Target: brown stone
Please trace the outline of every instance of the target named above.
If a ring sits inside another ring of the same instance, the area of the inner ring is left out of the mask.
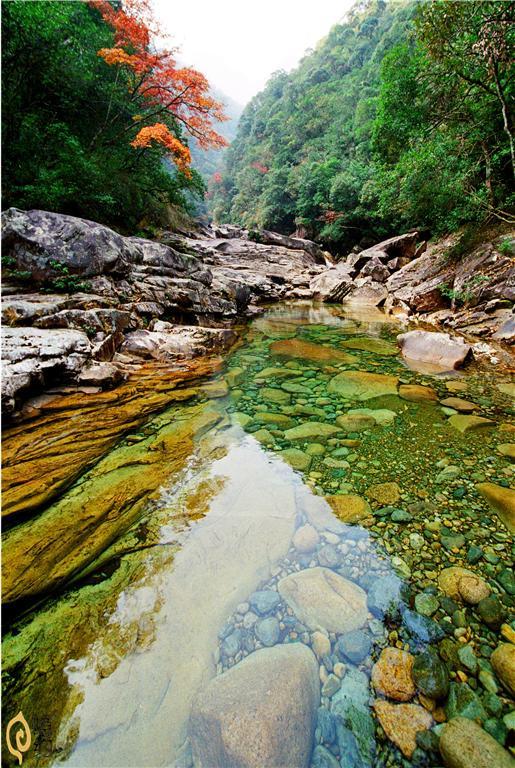
[[[515,533],[515,490],[511,488],[506,488],[490,482],[476,484],[477,491],[487,500],[490,505],[497,513],[506,527],[511,533]]]
[[[238,766],[242,768],[275,768],[288,765],[304,768],[309,766],[316,715],[320,695],[318,665],[311,650],[299,643],[258,650],[220,676],[213,678],[199,695],[193,705],[189,730],[195,764],[205,766]]]
[[[317,362],[337,362],[348,363],[355,362],[355,357],[348,353],[329,347],[305,341],[300,340],[296,338],[292,338],[273,342],[270,346],[270,351],[274,354],[289,357],[305,359]]]
[[[509,752],[502,747],[495,739],[473,720],[463,717],[454,717],[442,727],[439,746],[446,768],[494,768],[513,768],[513,760]]]
[[[407,401],[418,402],[437,402],[437,395],[434,389],[428,386],[413,384],[399,386],[399,396]]]
[[[420,731],[429,729],[434,721],[431,714],[422,707],[414,704],[392,704],[383,700],[377,700],[372,704],[382,727],[390,741],[397,745],[406,758],[411,759],[416,746],[416,734]]]
[[[400,489],[397,483],[393,482],[387,482],[373,485],[368,488],[366,492],[368,497],[382,505],[388,505],[395,504],[400,498]]]
[[[447,397],[440,401],[441,405],[448,407],[463,413],[470,413],[480,408],[478,405],[470,401],[468,401],[458,397]]]
[[[397,701],[409,701],[415,694],[416,688],[412,677],[413,657],[409,652],[392,647],[384,648],[372,671],[372,682],[377,692]]]
[[[339,494],[332,496],[326,496],[325,499],[330,506],[337,517],[343,522],[352,524],[361,522],[372,517],[372,511],[367,501],[359,495],[351,494]]]
[[[495,650],[492,655],[490,660],[495,673],[507,691],[513,696],[515,696],[515,645],[508,643],[501,643]]]

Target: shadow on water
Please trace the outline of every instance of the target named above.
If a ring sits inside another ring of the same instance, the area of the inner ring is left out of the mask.
[[[499,626],[482,622],[457,595],[443,594],[437,578],[443,567],[471,566],[470,549],[481,545],[482,559],[475,571],[491,583],[505,619],[513,603],[504,572],[511,565],[506,530],[474,489],[483,478],[506,484],[512,470],[505,456],[492,455],[503,433],[461,434],[447,426],[448,413],[435,400],[414,402],[399,398],[398,382],[437,387],[440,398],[447,382],[407,371],[396,352],[395,336],[401,329],[376,310],[347,313],[333,307],[296,306],[274,309],[251,324],[244,344],[230,356],[223,386],[150,418],[136,441],[121,441],[24,531],[15,541],[27,590],[52,578],[60,591],[15,624],[4,642],[4,709],[7,720],[21,710],[32,730],[33,748],[24,758],[25,766],[190,766],[202,756],[204,734],[189,727],[191,711],[202,707],[215,678],[236,672],[257,651],[301,644],[316,658],[317,702],[307,716],[301,765],[325,768],[395,765],[439,766],[437,724],[466,709],[480,720],[501,723],[510,703],[505,691],[484,683],[492,673],[489,658],[498,641]],[[487,417],[507,411],[506,397],[495,390],[495,374],[465,377],[467,396],[478,401]],[[43,536],[53,525],[74,527],[83,531],[62,550],[55,541],[30,564],[30,537]],[[389,380],[364,378],[355,393],[347,388],[346,371],[378,374]],[[249,693],[235,683],[232,706],[243,709]],[[343,373],[345,386],[330,384]],[[383,664],[370,675],[382,651]],[[281,696],[269,681],[278,707]],[[271,345],[291,341],[274,353]],[[67,558],[80,566],[66,569]],[[259,708],[253,726],[260,727]]]

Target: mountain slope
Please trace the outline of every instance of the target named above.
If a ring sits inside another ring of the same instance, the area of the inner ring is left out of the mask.
[[[515,53],[515,4],[510,2],[435,0],[428,2],[361,0],[292,73],[277,72],[243,112],[235,139],[226,156],[225,171],[211,182],[211,210],[215,220],[303,235],[321,240],[335,253],[346,253],[356,243],[362,247],[402,230],[417,228],[439,236],[469,223],[474,227],[491,217],[508,223],[513,220],[509,212],[515,203],[512,192],[515,163],[515,138],[508,108],[515,94],[512,64]]]
[[[236,138],[228,152],[224,179],[213,188],[212,212],[218,221],[233,221],[251,227],[266,227],[286,232],[303,226],[309,235],[319,235],[330,222],[331,210],[350,203],[356,208],[353,219],[347,226],[359,226],[368,213],[361,212],[356,198],[369,173],[371,134],[379,87],[381,61],[386,53],[408,33],[415,5],[407,3],[386,4],[380,0],[373,0],[363,9],[364,3],[352,10],[346,23],[334,27],[313,53],[307,55],[293,73],[278,72],[271,79],[264,90],[251,101],[242,114]]]

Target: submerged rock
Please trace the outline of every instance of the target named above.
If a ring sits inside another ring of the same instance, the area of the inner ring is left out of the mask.
[[[342,756],[347,757],[350,765],[357,766],[361,765],[361,759],[366,766],[372,764],[375,749],[374,740],[374,722],[370,712],[369,701],[370,696],[368,676],[355,667],[351,667],[346,673],[342,681],[340,688],[333,696],[331,702],[331,712],[338,718],[337,733],[337,739]],[[355,752],[359,752],[359,756]]]
[[[437,402],[437,394],[432,387],[414,384],[407,384],[399,386],[399,396],[403,399],[414,402]]]
[[[340,521],[351,524],[358,523],[372,518],[372,511],[367,501],[363,497],[353,494],[337,494],[339,495],[327,496],[324,498]]]
[[[514,761],[508,752],[489,734],[475,722],[467,718],[461,717],[455,717],[443,725],[440,736],[439,746],[446,768],[492,768],[513,768]]]
[[[380,338],[368,337],[350,338],[341,344],[344,348],[360,350],[370,352],[382,356],[396,356],[398,351],[394,345]]]
[[[292,543],[297,552],[302,553],[311,553],[318,545],[320,540],[320,536],[314,527],[309,524],[305,524],[297,529],[293,538]]]
[[[420,692],[429,698],[435,700],[439,700],[443,699],[447,696],[449,688],[449,674],[446,666],[440,658],[437,652],[433,649],[429,649],[415,657],[412,669],[413,678],[417,688]]]
[[[415,704],[392,704],[383,700],[376,700],[373,705],[380,723],[388,738],[399,747],[406,758],[411,759],[416,747],[416,736],[418,732],[429,729],[433,722],[432,715],[420,706]]]
[[[305,768],[309,765],[319,697],[318,665],[312,651],[300,644],[290,644],[257,651],[223,674],[211,680],[194,701],[189,726],[189,730],[195,766],[239,765],[243,768],[276,768],[285,764]]]
[[[272,354],[289,357],[305,359],[317,362],[335,362],[350,363],[356,361],[353,356],[345,352],[330,347],[301,340],[296,338],[274,341],[270,346],[270,350]]]
[[[465,568],[458,566],[452,566],[442,570],[438,577],[438,584],[441,590],[449,597],[455,600],[463,600],[470,604],[475,604],[484,598],[489,596],[491,591],[487,583],[477,574]]]
[[[397,483],[393,482],[374,484],[367,489],[366,493],[368,497],[377,502],[382,506],[395,504],[400,498],[400,489]]]
[[[359,664],[369,655],[371,648],[371,643],[370,636],[365,632],[361,630],[354,630],[349,632],[344,633],[339,639],[336,646],[336,651],[344,661],[350,662],[354,664]]]
[[[382,650],[379,660],[374,665],[371,678],[376,692],[398,701],[409,701],[415,694],[415,687],[412,674],[414,658],[410,653],[393,647],[389,647]]]
[[[397,393],[398,378],[390,375],[372,373],[361,371],[346,371],[332,378],[328,386],[328,391],[334,393],[351,400],[365,400],[385,395]]]
[[[161,485],[176,471],[183,469],[193,450],[194,440],[219,421],[221,415],[203,404],[182,410],[178,419],[178,413],[171,413],[170,422],[147,438],[132,445],[120,447],[103,459],[66,494],[38,518],[21,524],[4,535],[3,560],[3,599],[7,603],[54,589],[82,570],[104,551],[108,545],[136,521],[148,499],[158,497]]]
[[[476,430],[495,426],[495,422],[489,419],[483,417],[461,414],[457,414],[450,416],[448,423],[457,430],[463,433]]]
[[[288,575],[279,581],[278,588],[280,595],[292,609],[299,620],[313,631],[319,629],[335,632],[346,632],[363,627],[367,617],[366,594],[360,587],[326,568],[316,567]]]
[[[515,696],[515,645],[508,643],[501,643],[495,650],[491,657],[491,663],[495,673],[501,682],[504,688],[513,696]]]
[[[403,583],[397,576],[391,574],[381,578],[377,578],[372,584],[368,592],[368,606],[372,614],[378,618],[382,619],[385,615],[393,618],[398,614],[403,603],[402,593]]]
[[[440,400],[440,404],[445,407],[448,407],[460,412],[465,413],[470,413],[474,411],[479,409],[479,406],[475,403],[463,399],[458,397],[448,397]]]
[[[317,422],[309,421],[285,431],[285,439],[292,441],[300,440],[305,441],[316,441],[321,439],[324,440],[340,431],[339,427],[321,422]]]

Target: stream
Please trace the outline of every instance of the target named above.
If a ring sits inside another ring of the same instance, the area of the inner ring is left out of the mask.
[[[206,362],[198,377],[174,383],[163,366],[108,394],[42,398],[40,411],[5,433],[9,482],[3,544],[4,592],[3,684],[4,724],[21,712],[31,731],[31,745],[22,758],[25,766],[103,767],[265,765],[323,768],[382,766],[441,766],[437,740],[447,720],[462,716],[452,740],[458,751],[463,741],[479,756],[484,745],[466,723],[479,722],[510,761],[506,747],[513,746],[514,625],[513,529],[514,379],[491,364],[473,362],[461,371],[441,373],[407,367],[399,352],[395,337],[406,329],[379,311],[296,303],[274,306],[247,326],[241,343],[222,361]],[[18,765],[17,758],[6,753],[5,765]]]

